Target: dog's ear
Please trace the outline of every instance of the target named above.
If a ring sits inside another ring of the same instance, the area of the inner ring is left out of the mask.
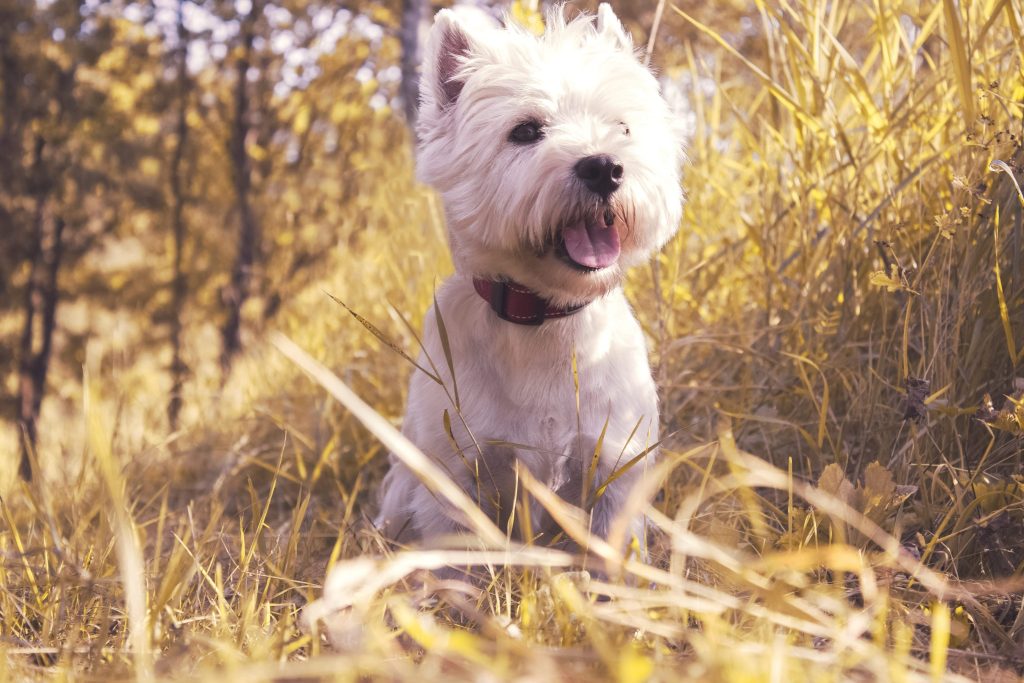
[[[424,100],[432,96],[439,107],[443,108],[455,102],[461,93],[464,83],[465,74],[461,73],[464,65],[474,52],[472,39],[454,11],[445,9],[437,14],[431,31],[427,53],[427,61],[424,77],[426,81],[424,91]]]
[[[625,30],[621,22],[615,14],[609,3],[601,3],[598,8],[597,17],[597,30],[598,34],[611,40],[621,48],[631,53],[634,47],[630,36]]]

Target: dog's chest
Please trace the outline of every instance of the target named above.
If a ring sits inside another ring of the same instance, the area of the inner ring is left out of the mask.
[[[655,393],[642,338],[635,320],[628,318],[618,328],[603,326],[566,339],[536,333],[516,334],[516,330],[497,338],[471,333],[465,371],[456,373],[464,413],[473,432],[488,440],[505,441],[562,452],[583,439],[591,442],[604,432],[609,442],[623,442],[639,421],[657,422]]]

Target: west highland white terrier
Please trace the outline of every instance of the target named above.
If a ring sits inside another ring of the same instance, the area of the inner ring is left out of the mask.
[[[448,473],[502,527],[545,543],[557,537],[558,527],[539,505],[531,504],[528,535],[513,501],[525,499],[516,489],[521,467],[570,504],[588,508],[591,532],[604,538],[654,449],[597,494],[599,487],[658,440],[658,401],[643,334],[621,289],[627,268],[644,262],[677,231],[684,199],[679,180],[683,156],[681,139],[655,77],[638,59],[630,37],[607,3],[601,5],[596,16],[582,15],[567,22],[560,7],[549,14],[541,37],[513,24],[503,28],[458,10],[438,12],[426,47],[418,130],[418,174],[442,194],[456,273],[437,290],[436,301],[447,335],[455,377],[448,370],[434,310],[426,316],[421,364],[429,354],[447,387],[419,372],[412,377],[403,429],[406,436]],[[383,484],[377,527],[396,541],[430,543],[466,530],[460,512],[443,503],[394,456]]]

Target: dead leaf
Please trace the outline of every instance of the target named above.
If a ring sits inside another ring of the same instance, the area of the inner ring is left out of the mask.
[[[903,420],[921,420],[926,416],[927,412],[925,401],[930,391],[930,381],[924,378],[908,377],[904,383],[907,392],[905,400],[905,407]]]
[[[879,462],[875,461],[868,465],[864,472],[863,483],[855,486],[844,474],[841,468],[833,463],[826,467],[819,478],[818,489],[840,500],[850,507],[884,528],[885,523],[908,498],[917,492],[918,488],[912,485],[900,486],[896,484],[890,471]],[[844,524],[842,528],[846,532],[848,541],[855,544],[862,543],[867,540],[860,534],[848,528]],[[833,524],[842,523],[842,520],[833,520]]]
[[[854,486],[845,476],[842,469],[839,465],[832,463],[825,468],[819,478],[818,487],[821,491],[827,493],[848,504],[850,504],[854,491]]]
[[[975,414],[975,418],[983,422],[989,423],[995,420],[999,413],[996,411],[990,394],[986,393],[983,398],[981,404]]]

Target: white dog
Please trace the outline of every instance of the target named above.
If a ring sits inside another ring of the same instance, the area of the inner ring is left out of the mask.
[[[630,38],[608,5],[602,3],[596,17],[584,15],[567,22],[560,7],[548,15],[546,32],[540,38],[516,26],[500,28],[458,11],[439,11],[426,47],[419,124],[418,172],[443,195],[456,273],[437,291],[437,303],[450,344],[454,378],[448,370],[434,310],[427,314],[423,349],[440,371],[445,387],[419,372],[412,379],[403,432],[502,525],[523,517],[514,507],[518,465],[568,502],[588,508],[592,533],[605,537],[631,486],[643,472],[646,455],[597,495],[596,491],[614,472],[658,441],[658,406],[643,334],[620,288],[627,268],[645,261],[675,233],[681,217],[682,143],[655,77],[637,59]],[[465,530],[460,513],[445,506],[394,457],[383,485],[377,526],[396,540],[426,542]],[[558,531],[540,507],[531,507],[529,536],[550,542]],[[572,367],[574,355],[578,371],[578,393]]]

